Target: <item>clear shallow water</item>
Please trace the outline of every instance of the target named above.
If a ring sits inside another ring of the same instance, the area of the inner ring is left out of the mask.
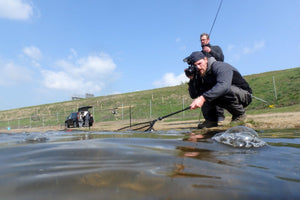
[[[184,132],[170,131],[166,132],[144,133],[87,132],[73,131],[69,132],[59,131],[52,131],[43,133],[20,133],[0,134],[0,189],[1,199],[7,200],[16,199],[48,199],[63,200],[92,199],[229,199],[300,199],[300,133],[296,131],[283,132],[263,132],[259,134],[268,145],[260,148],[235,148],[216,142],[211,139],[204,139],[199,142],[194,143],[182,140]]]

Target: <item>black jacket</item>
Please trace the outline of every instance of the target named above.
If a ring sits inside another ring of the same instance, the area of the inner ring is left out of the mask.
[[[209,53],[202,51],[202,52],[206,54],[207,57],[213,57],[218,61],[220,61],[224,62],[224,56],[222,50],[219,46],[213,46],[209,44],[207,45],[205,45],[211,48],[211,51]]]
[[[217,98],[222,96],[230,91],[232,84],[242,89],[247,91],[252,95],[252,90],[249,85],[236,68],[227,63],[217,61],[213,58],[208,58],[208,65],[206,73],[204,77],[201,77],[199,73],[195,75],[194,79],[190,80],[189,85],[189,92],[192,99],[196,98],[203,95],[209,103]]]

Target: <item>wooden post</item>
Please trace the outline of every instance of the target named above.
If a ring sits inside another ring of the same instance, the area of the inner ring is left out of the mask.
[[[129,107],[129,112],[130,124],[130,128],[131,126],[131,104]]]
[[[274,88],[275,98],[277,101],[277,96],[275,82],[275,77],[273,75],[273,84]]]
[[[151,119],[152,112],[151,114],[152,108],[152,103],[150,99],[150,104],[149,108],[150,106],[149,110],[150,114],[149,118]]]

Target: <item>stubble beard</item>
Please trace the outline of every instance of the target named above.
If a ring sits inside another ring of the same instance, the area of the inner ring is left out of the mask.
[[[200,76],[203,77],[205,76],[205,72],[207,71],[204,70],[200,70]]]

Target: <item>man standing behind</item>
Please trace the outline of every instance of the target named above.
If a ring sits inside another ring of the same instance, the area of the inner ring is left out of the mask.
[[[208,58],[211,57],[213,57],[218,61],[224,62],[224,56],[222,50],[219,46],[213,46],[208,42],[210,42],[209,35],[206,33],[202,33],[200,37],[201,44],[202,48],[202,52],[205,53]]]

